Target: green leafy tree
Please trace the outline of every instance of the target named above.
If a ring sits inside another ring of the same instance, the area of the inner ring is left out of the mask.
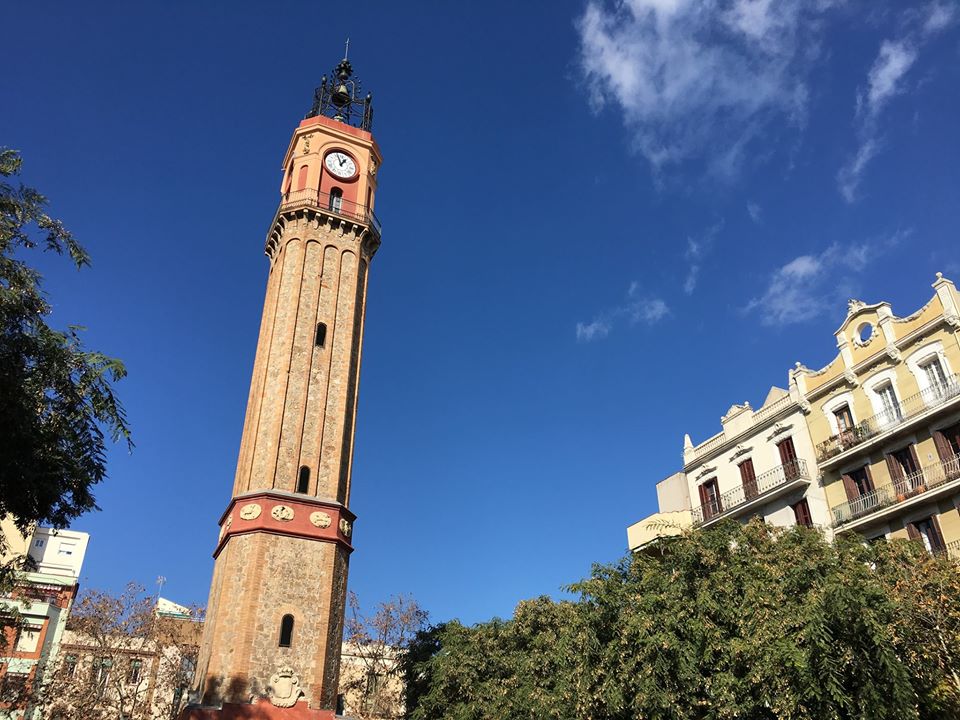
[[[130,444],[130,433],[124,413],[111,384],[126,375],[121,361],[84,348],[76,325],[62,331],[51,328],[45,320],[52,310],[41,288],[41,275],[23,259],[34,248],[67,255],[78,269],[90,263],[88,254],[59,221],[46,214],[47,199],[36,190],[11,180],[20,173],[21,159],[16,151],[0,148],[0,517],[11,516],[21,531],[38,522],[62,528],[79,515],[96,507],[92,488],[106,476],[105,432],[115,441],[124,439]]]
[[[592,576],[572,586],[580,601],[555,603],[545,598],[519,604],[513,619],[465,627],[455,622],[434,628],[415,642],[407,659],[408,713],[413,720],[479,720],[486,717],[629,720],[925,720],[960,717],[960,701],[954,691],[960,587],[954,563],[926,557],[905,541],[866,546],[856,538],[827,543],[818,532],[801,528],[784,531],[756,521],[744,526],[731,522],[662,542],[659,546],[611,565],[595,566]]]

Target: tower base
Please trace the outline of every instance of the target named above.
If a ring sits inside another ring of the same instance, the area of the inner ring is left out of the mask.
[[[333,720],[337,717],[333,711],[327,710],[309,709],[307,702],[299,702],[288,708],[275,707],[269,700],[261,699],[253,703],[225,703],[220,707],[187,706],[180,714],[177,720]]]

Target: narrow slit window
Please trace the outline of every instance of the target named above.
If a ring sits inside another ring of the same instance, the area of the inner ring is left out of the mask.
[[[318,323],[316,331],[315,345],[318,347],[324,347],[325,343],[327,328],[324,323]]]
[[[302,466],[299,471],[296,493],[307,493],[309,490],[310,468],[306,466]]]
[[[289,614],[282,616],[278,647],[291,647],[292,643],[292,637],[294,625],[294,617]]]

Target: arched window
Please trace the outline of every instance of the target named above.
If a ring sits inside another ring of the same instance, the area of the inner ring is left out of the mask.
[[[323,347],[325,343],[326,334],[327,328],[324,323],[318,323],[316,331],[315,342],[316,347]]]
[[[339,188],[335,187],[330,190],[329,197],[329,202],[328,209],[334,212],[339,212],[342,207],[343,190]]]
[[[309,490],[310,468],[306,466],[302,466],[299,471],[296,493],[307,493]]]
[[[292,643],[292,637],[294,625],[294,616],[287,614],[282,617],[280,628],[280,633],[278,645],[280,647],[291,647]]]
[[[297,190],[302,190],[306,187],[308,171],[308,166],[304,165],[304,166],[300,168],[298,177],[297,186]]]

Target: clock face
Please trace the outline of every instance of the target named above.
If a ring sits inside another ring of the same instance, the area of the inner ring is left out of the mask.
[[[350,156],[343,152],[335,151],[328,154],[325,159],[325,165],[329,172],[336,177],[343,179],[351,178],[356,174],[357,170],[356,163]]]

